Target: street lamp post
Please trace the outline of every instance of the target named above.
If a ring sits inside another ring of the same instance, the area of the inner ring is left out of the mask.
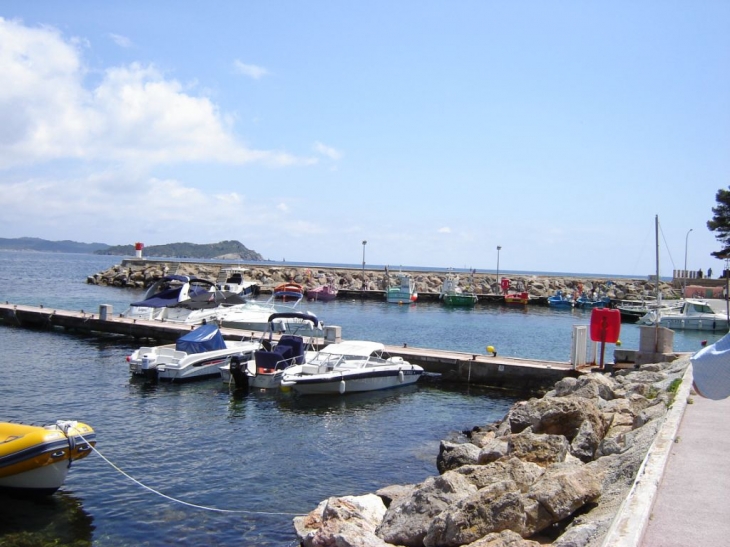
[[[684,280],[683,289],[684,287],[683,293],[686,291],[687,268],[687,257],[688,241],[688,237],[690,233],[693,229],[689,229],[686,235],[685,247],[684,268],[683,276]],[[683,298],[685,296],[684,293]]]
[[[497,285],[500,286],[499,273],[499,260],[500,252],[502,247],[498,245],[497,248],[497,259],[496,278]]]
[[[365,247],[368,241],[364,240],[362,242],[363,247],[362,264],[362,275],[363,279],[362,281],[363,285],[363,289],[364,291],[365,279],[365,266],[366,262],[365,261]]]

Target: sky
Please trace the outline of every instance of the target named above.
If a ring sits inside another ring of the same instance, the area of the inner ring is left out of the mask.
[[[267,259],[300,262],[362,264],[489,270],[519,271],[591,273],[644,276],[656,273],[655,218],[659,219],[660,276],[671,276],[675,268],[721,272],[725,264],[709,255],[723,246],[707,228],[717,192],[730,184],[730,1],[500,2],[487,0],[334,2],[305,0],[269,2],[126,1],[122,2],[4,0],[0,5],[0,238],[30,237],[111,244],[239,241]]]

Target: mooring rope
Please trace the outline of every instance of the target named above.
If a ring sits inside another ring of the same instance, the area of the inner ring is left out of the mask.
[[[144,484],[124,471],[108,459],[81,435],[77,435],[85,441],[92,451],[99,455],[102,459],[114,469],[139,486],[170,501],[194,508],[209,511],[224,513],[238,513],[258,515],[300,516],[304,515],[300,513],[273,512],[265,511],[235,510],[231,509],[223,509],[196,504],[184,501],[165,494]]]

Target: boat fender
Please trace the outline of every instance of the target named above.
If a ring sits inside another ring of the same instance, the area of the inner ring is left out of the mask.
[[[404,381],[404,373],[402,369],[399,369],[398,378],[400,383],[403,383]]]
[[[340,381],[339,386],[339,392],[340,394],[344,394],[346,390],[346,383],[344,379]]]

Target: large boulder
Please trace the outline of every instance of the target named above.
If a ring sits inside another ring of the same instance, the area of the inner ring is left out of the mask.
[[[381,521],[386,509],[382,499],[373,493],[363,496],[332,497],[320,503],[316,509],[303,517],[295,517],[294,526],[298,537],[304,547],[387,547],[391,546],[375,534],[376,527]]]
[[[415,488],[410,496],[399,498],[394,501],[387,510],[376,532],[379,537],[388,542],[409,547],[421,547],[424,539],[433,520],[446,509],[459,501],[475,493],[478,489],[465,476],[454,471],[448,471],[442,475],[429,478]]]

